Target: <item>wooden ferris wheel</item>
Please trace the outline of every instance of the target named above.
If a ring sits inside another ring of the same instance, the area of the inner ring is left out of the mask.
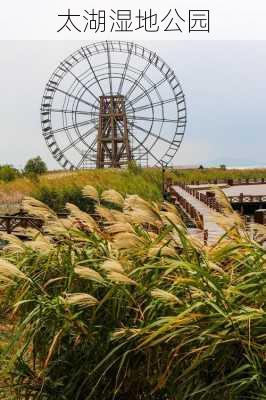
[[[61,62],[51,76],[45,88],[41,106],[41,119],[43,136],[54,158],[66,169],[122,167],[132,160],[143,166],[168,165],[175,155],[182,141],[186,125],[186,108],[183,90],[173,70],[155,53],[135,43],[120,41],[104,41],[91,44],[78,50]]]

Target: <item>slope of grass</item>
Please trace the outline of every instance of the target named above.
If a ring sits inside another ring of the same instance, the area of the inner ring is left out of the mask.
[[[116,189],[124,194],[129,194],[136,193],[148,200],[160,200],[162,195],[161,192],[161,169],[147,169],[136,172],[125,170],[113,170],[91,170],[71,172],[63,172],[51,173],[40,176],[38,180],[31,180],[27,178],[21,178],[9,183],[5,183],[0,184],[0,193],[12,195],[12,193],[19,193],[23,195],[30,195],[44,202],[57,211],[61,211],[67,202],[72,202],[84,209],[84,202],[82,199],[81,190],[87,184],[94,185],[100,191],[110,188]]]
[[[24,195],[30,195],[44,202],[57,211],[62,211],[67,202],[72,202],[86,210],[85,204],[82,199],[81,192],[82,187],[87,184],[93,185],[100,191],[110,188],[117,190],[123,194],[131,194],[135,193],[147,200],[156,201],[162,199],[162,171],[158,168],[146,168],[148,169],[124,170],[113,170],[109,169],[101,170],[92,170],[69,172],[59,172],[49,173],[39,177],[38,180],[31,180],[25,177],[18,178],[12,182],[6,183],[0,183],[0,203],[1,201],[1,196],[8,196],[18,198]],[[204,181],[213,179],[248,178],[259,178],[266,177],[266,170],[230,170],[224,171],[220,169],[192,170],[177,170],[167,169],[165,175],[165,179],[169,178],[188,183],[194,180]]]

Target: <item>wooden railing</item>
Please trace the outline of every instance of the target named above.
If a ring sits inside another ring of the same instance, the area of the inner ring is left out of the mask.
[[[4,231],[10,234],[12,233],[19,227],[26,229],[27,228],[33,228],[42,231],[43,222],[41,219],[28,216],[4,215],[0,215],[0,231]]]
[[[209,196],[203,193],[200,193],[197,189],[193,189],[189,187],[186,184],[180,183],[175,184],[175,185],[180,187],[188,193],[196,198],[205,204],[210,208],[218,212],[222,212],[222,209],[220,205],[216,199],[214,195]]]
[[[191,188],[190,185],[178,182],[173,182],[168,179],[167,186],[168,188],[172,186],[178,186],[180,187],[192,195],[212,209],[218,212],[222,212],[222,208],[215,197],[216,196],[208,196],[207,194],[201,193],[197,188]],[[240,204],[247,203],[266,203],[266,195],[245,195],[241,192],[240,195],[232,196],[227,196],[230,203]],[[254,179],[250,180],[249,179],[245,180],[241,180],[242,184],[244,183],[250,185],[258,183],[259,184],[266,184],[266,181],[263,177],[259,180]],[[240,180],[234,180],[234,183],[230,186],[240,184]],[[213,181],[208,183],[210,184],[221,183],[221,181]],[[198,182],[196,183],[195,182],[191,184],[202,184]]]
[[[195,223],[198,228],[202,230],[204,230],[204,222],[203,215],[195,209],[195,207],[190,204],[185,198],[170,187],[169,190],[172,196],[189,216]]]
[[[238,196],[227,196],[229,201],[232,203],[244,204],[245,203],[260,203],[258,204],[266,203],[266,195],[245,195],[242,193]]]
[[[201,181],[191,181],[190,185],[204,185],[226,184],[230,186],[239,185],[247,185],[262,184],[266,184],[266,178],[244,178],[246,179],[241,178],[239,179],[226,179],[218,180],[220,179]]]

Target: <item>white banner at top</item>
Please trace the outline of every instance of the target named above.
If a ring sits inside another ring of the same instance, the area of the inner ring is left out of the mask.
[[[32,0],[15,0],[2,2],[0,17],[0,40],[107,40],[246,40],[266,40],[266,0],[233,0],[229,1],[221,0],[166,0],[162,1],[146,0],[123,1],[117,0],[110,1],[104,0],[52,0],[48,1]]]

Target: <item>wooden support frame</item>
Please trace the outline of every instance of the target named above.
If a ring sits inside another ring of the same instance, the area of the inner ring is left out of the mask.
[[[125,98],[121,95],[112,96],[101,96],[100,99],[99,126],[97,138],[97,151],[96,168],[103,168],[107,167],[114,168],[120,168],[124,165],[127,165],[132,158],[130,146],[129,142],[128,125],[125,107]]]

